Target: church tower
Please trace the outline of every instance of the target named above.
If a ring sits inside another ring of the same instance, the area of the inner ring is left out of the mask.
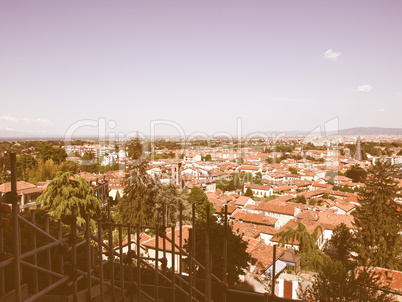
[[[357,140],[356,151],[355,155],[355,159],[359,161],[363,160],[362,155],[361,144],[361,140],[360,135]]]
[[[181,167],[181,163],[176,153],[176,156],[173,162],[172,163],[172,178],[173,182],[180,190],[182,189],[181,176],[181,170],[180,172]]]

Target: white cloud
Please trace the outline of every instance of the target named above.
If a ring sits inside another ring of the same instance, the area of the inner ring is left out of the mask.
[[[365,84],[367,85],[362,85],[358,86],[357,91],[360,92],[369,92],[373,90],[373,87],[371,85]]]
[[[337,59],[341,56],[341,52],[337,51],[333,51],[332,49],[328,49],[325,53],[324,51],[324,58],[331,61],[337,61]]]
[[[0,129],[13,129],[13,131],[28,131],[37,130],[38,128],[50,126],[53,124],[50,120],[39,118],[17,117],[9,115],[2,115],[4,116],[0,116]]]
[[[380,112],[384,112],[385,110],[386,109],[380,108],[375,111]]]

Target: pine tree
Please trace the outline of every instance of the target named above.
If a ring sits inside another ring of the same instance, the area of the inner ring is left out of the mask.
[[[153,225],[156,221],[156,210],[154,197],[155,193],[154,189],[157,185],[155,181],[146,173],[147,163],[144,161],[138,161],[134,165],[129,167],[129,173],[125,180],[125,186],[122,199],[117,204],[115,208],[115,215],[114,217],[118,223],[122,223],[124,224],[129,223],[133,224],[138,223],[145,225]]]
[[[190,203],[195,205],[195,209],[196,213],[197,221],[206,221],[208,213],[207,212],[207,205],[210,205],[209,215],[212,215],[214,212],[214,208],[212,204],[210,202],[207,196],[202,189],[203,188],[197,187],[193,187],[189,195],[188,199]]]
[[[374,266],[398,270],[402,269],[402,240],[401,236],[402,228],[402,216],[401,207],[394,200],[400,196],[397,183],[393,178],[395,171],[395,167],[389,163],[378,161],[375,165],[370,168],[368,172],[368,176],[365,182],[366,187],[359,197],[360,206],[353,213],[355,220],[354,224],[357,229],[356,236],[356,245],[357,259],[360,264],[366,266]]]

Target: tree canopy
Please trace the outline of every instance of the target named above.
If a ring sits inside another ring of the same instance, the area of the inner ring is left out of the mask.
[[[60,218],[62,214],[71,214],[73,204],[77,206],[77,222],[80,226],[85,224],[85,213],[91,213],[91,227],[95,228],[95,219],[100,217],[101,201],[96,197],[93,189],[86,179],[82,178],[83,177],[72,178],[72,174],[68,172],[60,172],[57,173],[55,178],[51,181],[42,195],[38,197],[38,202],[43,202],[43,210],[47,211],[50,216],[55,219]]]
[[[195,205],[195,209],[197,217],[197,221],[206,221],[208,213],[207,212],[207,208],[208,204],[210,206],[210,210],[209,215],[211,216],[214,212],[214,208],[212,204],[210,202],[207,196],[202,189],[203,188],[197,187],[196,186],[192,188],[188,198],[188,200],[190,203]]]
[[[354,217],[354,224],[357,229],[355,236],[357,257],[358,262],[362,265],[369,266],[374,266],[398,270],[402,270],[402,214],[400,205],[394,200],[401,195],[398,193],[400,189],[393,177],[396,171],[396,167],[386,162],[377,161],[375,165],[370,168],[365,183],[366,187],[359,195],[359,202],[361,206],[356,208],[353,213]]]
[[[311,269],[317,271],[319,271],[324,260],[327,256],[322,253],[316,244],[319,234],[323,231],[320,225],[315,228],[312,234],[309,233],[306,227],[303,223],[299,222],[296,229],[289,227],[287,229],[277,233],[274,237],[279,239],[279,245],[282,246],[289,244],[292,246],[298,241],[299,248],[296,252],[301,258],[301,264],[304,269]]]

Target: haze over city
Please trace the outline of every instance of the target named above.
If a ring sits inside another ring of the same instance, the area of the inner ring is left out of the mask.
[[[0,71],[2,110],[0,117],[0,129],[42,135],[64,135],[70,126],[80,120],[98,120],[102,118],[116,123],[113,131],[150,133],[150,122],[154,120],[169,120],[181,126],[187,135],[197,131],[215,133],[219,131],[236,133],[237,117],[242,119],[243,132],[300,130],[309,131],[335,118],[339,119],[339,129],[362,126],[401,128],[399,114],[402,109],[402,42],[400,30],[402,26],[402,3],[398,1],[235,1],[226,2],[206,1],[199,2],[177,1],[115,1],[111,2],[55,1],[5,1],[0,6],[0,24],[1,44]],[[94,135],[98,130],[89,127],[78,130],[76,135]],[[167,126],[158,128],[158,134],[177,134],[176,130]]]

